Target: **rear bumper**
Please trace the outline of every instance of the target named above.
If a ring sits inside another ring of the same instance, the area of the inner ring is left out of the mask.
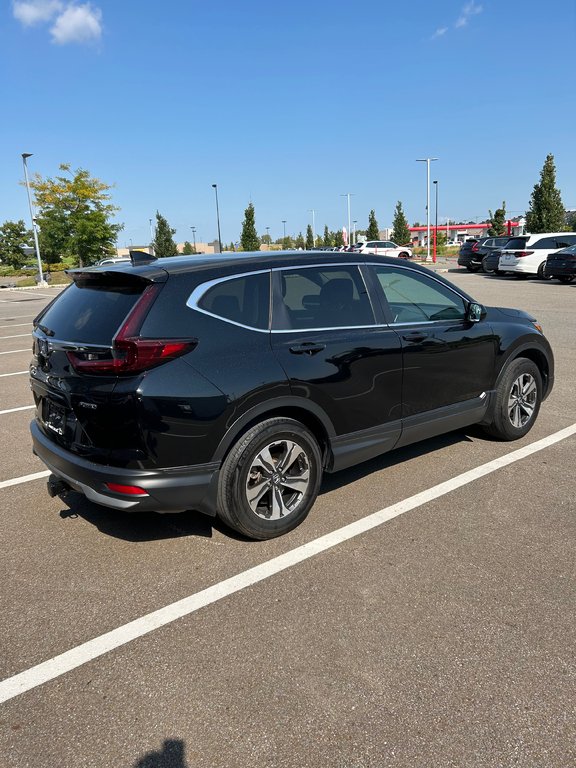
[[[148,470],[135,470],[97,464],[82,458],[56,445],[43,434],[37,423],[33,420],[31,427],[34,454],[40,458],[50,471],[73,489],[83,494],[90,500],[101,505],[124,511],[135,512],[155,511],[161,513],[195,510],[215,517],[218,479],[220,466],[219,462],[194,466]],[[111,492],[105,485],[111,482],[120,485],[136,486],[146,491],[146,496],[135,496]]]

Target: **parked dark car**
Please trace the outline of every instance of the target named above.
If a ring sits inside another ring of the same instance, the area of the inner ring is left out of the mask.
[[[37,412],[31,426],[34,451],[52,472],[47,488],[52,495],[76,490],[95,502],[118,510],[171,512],[192,509],[221,517],[230,527],[254,539],[268,539],[291,530],[306,517],[317,495],[323,474],[338,471],[401,446],[478,423],[498,439],[514,440],[528,433],[554,383],[554,354],[535,319],[521,309],[485,308],[439,275],[397,258],[318,252],[281,252],[171,258],[68,271],[73,282],[35,318],[30,379]]]
[[[491,275],[502,275],[506,273],[499,269],[499,262],[502,251],[502,248],[496,248],[483,257],[482,262],[482,268],[485,273]]]
[[[547,278],[555,278],[564,283],[571,283],[576,276],[576,245],[573,245],[548,256],[544,270],[544,276]]]
[[[482,259],[479,257],[478,250],[480,246],[486,238],[478,239],[472,238],[463,242],[459,249],[458,264],[465,267],[471,272],[478,272],[482,267]]]
[[[479,244],[476,252],[482,264],[485,257],[496,250],[502,250],[510,240],[510,236],[503,236],[501,237],[489,237],[485,239]]]

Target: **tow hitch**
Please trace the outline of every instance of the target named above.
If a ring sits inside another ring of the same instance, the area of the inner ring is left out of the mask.
[[[48,493],[50,497],[61,496],[65,495],[72,490],[70,486],[64,481],[53,474],[48,477],[47,486]]]

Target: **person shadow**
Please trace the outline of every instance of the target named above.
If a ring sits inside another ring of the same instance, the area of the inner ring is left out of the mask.
[[[162,748],[158,751],[149,752],[133,764],[132,768],[189,768],[185,758],[185,744],[183,740],[177,739],[168,739],[163,742]]]

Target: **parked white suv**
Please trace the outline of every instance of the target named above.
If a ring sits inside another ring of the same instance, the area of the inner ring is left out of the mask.
[[[364,253],[408,259],[412,257],[412,249],[398,245],[391,241],[368,241],[355,244],[352,249],[354,253]]]
[[[558,232],[552,233],[528,234],[511,238],[507,243],[500,256],[498,268],[500,271],[522,275],[530,275],[537,276],[542,279],[548,279],[544,273],[547,256],[563,248],[576,244],[576,232]]]

